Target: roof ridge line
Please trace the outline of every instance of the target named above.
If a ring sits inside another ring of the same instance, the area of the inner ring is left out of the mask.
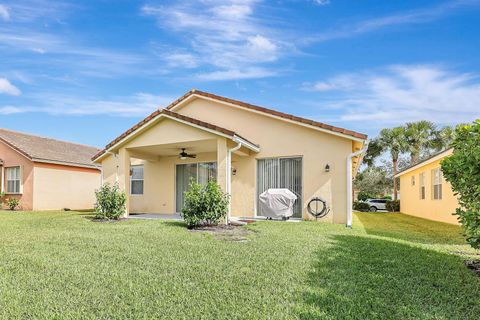
[[[28,133],[16,130],[9,129],[5,128],[0,128],[0,131],[3,131],[2,130],[14,133],[21,134],[33,137],[44,139],[51,140],[59,142],[65,143],[82,146],[92,148],[94,148],[98,150],[102,150],[101,149],[95,146],[74,142],[68,141],[50,137]]]

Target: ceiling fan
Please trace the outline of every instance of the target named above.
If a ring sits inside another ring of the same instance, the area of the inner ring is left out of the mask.
[[[179,159],[184,160],[188,158],[196,158],[196,154],[190,154],[185,151],[187,149],[183,148],[180,150],[182,150],[179,154]]]

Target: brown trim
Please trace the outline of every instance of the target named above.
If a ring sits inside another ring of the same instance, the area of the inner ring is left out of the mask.
[[[234,136],[235,135],[251,143],[250,141],[236,134],[233,131],[216,126],[200,120],[184,116],[172,111],[173,108],[190,97],[196,95],[237,105],[249,109],[268,114],[289,120],[309,125],[331,131],[337,133],[347,135],[355,138],[367,140],[368,136],[364,134],[338,127],[330,125],[285,113],[250,104],[240,101],[193,89],[176,100],[164,109],[158,110],[155,111],[129,129],[105,146],[105,148],[92,157],[93,162],[110,148],[147,123],[159,115],[164,114],[210,129],[223,133],[230,136]]]
[[[19,153],[26,158],[31,161],[32,161],[32,158],[24,151],[18,147],[14,145],[8,141],[1,137],[0,138],[0,142],[2,142],[15,151]]]
[[[85,168],[94,169],[99,167],[92,163],[91,165],[87,164],[77,163],[58,160],[38,158],[32,157],[25,151],[20,148],[7,140],[0,136],[0,142],[2,142],[16,152],[23,156],[28,160],[35,162],[39,162],[50,163],[68,166],[73,167]],[[48,138],[44,138],[47,139],[71,144],[81,146],[90,147],[85,145],[74,143]],[[4,130],[12,132],[17,132],[17,131],[8,130],[4,129]],[[28,134],[18,132],[18,133],[26,135],[33,136]],[[44,137],[39,137],[42,138]]]
[[[145,124],[159,115],[163,115],[187,122],[208,129],[221,133],[228,136],[232,138],[236,136],[236,137],[240,138],[253,145],[257,145],[237,134],[233,131],[193,118],[182,115],[172,111],[166,109],[162,109],[154,112],[146,118],[139,122],[107,145],[105,148],[95,155],[92,159],[94,161],[99,157],[104,154],[107,150],[122,140]]]
[[[34,163],[34,167],[45,168],[50,168],[62,170],[73,171],[85,172],[98,173],[100,174],[101,170],[99,168],[85,167],[80,167],[61,164],[50,163],[44,162],[38,162],[34,160],[33,163]]]
[[[310,125],[324,129],[362,139],[366,139],[369,137],[367,135],[353,131],[312,120],[266,108],[254,105],[240,101],[228,98],[199,90],[193,89],[176,101],[169,105],[166,109],[170,110],[178,104],[192,95],[197,95],[221,101],[233,104],[249,109],[257,111],[290,120]]]

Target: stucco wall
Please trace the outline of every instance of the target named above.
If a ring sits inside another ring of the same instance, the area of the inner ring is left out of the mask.
[[[20,208],[24,210],[32,210],[33,204],[33,163],[25,157],[16,151],[15,151],[7,145],[0,141],[0,157],[4,162],[4,168],[20,166],[21,167],[22,181],[22,194],[17,195],[9,194],[6,195],[6,198],[16,198],[20,200]],[[6,179],[6,173],[5,171],[4,181],[4,185],[5,191],[7,186]]]
[[[341,223],[346,222],[346,158],[352,151],[352,140],[333,135],[272,118],[261,114],[203,99],[196,99],[173,111],[220,126],[227,128],[234,131],[253,142],[259,144],[261,149],[259,153],[246,158],[234,157],[233,162],[233,167],[237,167],[237,175],[232,177],[232,214],[240,216],[250,216],[254,214],[256,199],[256,160],[261,158],[295,156],[303,156],[303,184],[304,190],[303,199],[303,219],[313,218],[307,213],[306,207],[309,201],[315,196],[319,196],[327,200],[332,209],[329,215],[323,219]],[[331,172],[325,172],[325,167],[329,163]]]
[[[458,202],[452,191],[450,183],[443,179],[442,188],[442,200],[433,200],[432,177],[432,170],[440,167],[440,159],[415,169],[400,176],[400,195],[401,210],[403,213],[427,219],[454,224],[458,224],[457,217],[452,215],[458,206]],[[425,190],[426,192],[425,199],[420,199],[420,181],[419,174],[425,172]],[[415,176],[415,185],[412,185],[412,176]]]
[[[57,210],[65,208],[74,209],[89,209],[93,208],[95,201],[95,196],[94,191],[100,187],[100,171],[95,169],[81,168],[60,165],[40,163],[35,163],[34,167],[33,210]]]
[[[258,154],[251,152],[242,156],[235,154],[232,160],[232,167],[236,169],[236,175],[232,176],[232,216],[251,216],[255,215],[256,199],[256,174],[257,160],[262,158],[299,156],[303,158],[303,219],[312,219],[305,209],[308,203],[315,195],[324,198],[332,209],[330,213],[324,220],[340,223],[346,222],[346,161],[353,148],[352,140],[282,121],[260,114],[202,99],[197,99],[174,111],[232,130],[260,146],[261,150]],[[145,162],[145,175],[144,196],[130,196],[131,212],[171,213],[175,211],[175,163],[187,163],[174,157],[162,157],[158,160]],[[198,140],[219,139],[216,135],[170,120],[165,120],[147,130],[122,147],[133,151],[144,146],[166,143],[185,142]],[[118,160],[113,155],[107,155],[102,162],[105,182],[114,182]],[[199,154],[198,158],[189,162],[218,160],[216,150],[210,154]],[[330,172],[324,172],[327,163],[330,167]],[[228,147],[233,147],[233,143],[229,142]]]

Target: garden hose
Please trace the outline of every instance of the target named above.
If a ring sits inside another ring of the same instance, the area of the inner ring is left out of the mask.
[[[316,198],[311,199],[308,204],[307,209],[310,214],[316,218],[321,218],[328,214],[330,210],[327,205],[326,201],[318,197],[314,197]]]

